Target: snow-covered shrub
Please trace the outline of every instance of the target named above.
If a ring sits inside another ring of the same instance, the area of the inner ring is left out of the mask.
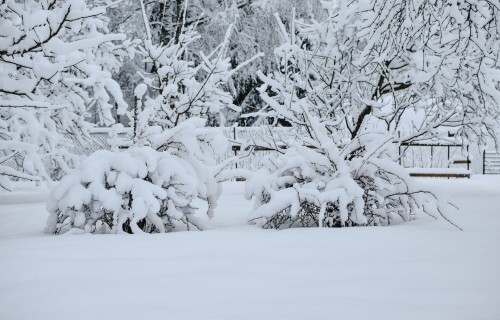
[[[248,198],[255,197],[255,206],[250,215],[250,221],[258,220],[266,228],[279,228],[300,226],[304,227],[321,226],[339,226],[353,224],[366,224],[367,220],[363,215],[364,204],[362,199],[363,189],[357,185],[348,172],[341,173],[335,169],[335,165],[330,162],[327,155],[318,152],[305,146],[294,146],[286,151],[284,155],[276,159],[267,158],[263,167],[251,176],[246,185],[246,194]]]
[[[204,222],[197,211],[200,200],[207,203],[207,216],[211,218],[220,192],[217,176],[224,165],[216,165],[214,156],[226,150],[227,144],[225,138],[219,131],[203,128],[205,121],[200,119],[189,119],[173,129],[150,135],[149,142],[150,146],[134,147],[124,151],[98,151],[82,161],[80,167],[72,173],[64,177],[52,192],[47,208],[50,214],[47,224],[47,232],[61,234],[71,230],[90,233],[117,233],[124,232],[133,233],[146,232],[150,233],[171,231],[180,225],[185,225],[189,231],[191,225],[203,230]]]
[[[124,56],[133,53],[134,43],[125,40],[125,35],[108,33],[105,6],[88,6],[85,0],[40,1],[29,0],[23,1],[6,0],[0,2],[0,175],[0,189],[10,189],[4,182],[14,179],[48,180],[58,177],[69,170],[75,162],[75,158],[65,150],[69,142],[63,138],[62,133],[72,135],[75,140],[87,138],[85,118],[89,108],[95,108],[101,123],[106,125],[113,122],[111,99],[115,102],[120,112],[124,113],[127,108],[118,85],[112,78],[112,73],[118,69]],[[14,141],[21,148],[12,148]],[[47,173],[42,162],[49,168]]]
[[[264,166],[246,181],[246,195],[249,199],[254,198],[254,209],[250,215],[250,220],[268,228],[309,227],[331,227],[385,225],[411,220],[421,213],[426,213],[436,218],[441,217],[449,221],[446,214],[452,209],[449,204],[439,198],[432,192],[423,188],[401,167],[392,158],[393,151],[386,134],[378,132],[363,135],[350,145],[340,151],[328,136],[325,128],[310,114],[307,121],[311,121],[310,129],[315,139],[309,140],[307,145],[301,144],[292,145],[281,157],[265,159]],[[353,148],[364,149],[355,157],[348,160]]]

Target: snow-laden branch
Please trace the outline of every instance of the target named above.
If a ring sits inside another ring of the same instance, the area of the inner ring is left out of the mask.
[[[27,0],[22,3],[12,0],[7,0],[0,3],[0,31],[2,40],[0,42],[0,142],[7,160],[3,165],[8,165],[18,172],[34,177],[32,180],[46,180],[57,179],[76,164],[78,158],[67,151],[68,142],[61,133],[70,133],[79,140],[87,136],[85,120],[88,107],[95,106],[100,117],[100,123],[108,125],[114,122],[112,111],[115,107],[109,103],[113,100],[122,114],[126,111],[127,107],[119,86],[111,74],[119,69],[124,56],[133,54],[137,41],[125,41],[125,35],[109,33],[107,28],[106,7],[96,6],[90,9],[84,1],[55,1],[49,5],[42,1]],[[27,148],[5,148],[13,143],[33,145],[33,150]],[[21,179],[21,176],[9,175],[9,180]]]

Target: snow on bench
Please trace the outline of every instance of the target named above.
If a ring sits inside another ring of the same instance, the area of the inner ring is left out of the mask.
[[[412,177],[430,177],[451,178],[470,178],[471,171],[463,168],[407,168],[407,170]]]

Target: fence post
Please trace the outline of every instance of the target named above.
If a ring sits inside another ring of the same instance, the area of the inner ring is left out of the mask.
[[[401,167],[402,165],[402,161],[401,148],[401,144],[400,143],[398,149],[399,159],[399,163]]]
[[[233,127],[233,136],[235,142],[236,140],[236,127]],[[238,156],[238,152],[236,148],[234,148],[234,156]],[[238,169],[238,162],[235,163],[235,168]]]
[[[401,144],[402,144],[400,139],[401,135],[401,133],[402,132],[398,131],[398,147],[399,161],[399,165],[402,166],[402,159],[401,148]]]
[[[486,150],[483,150],[483,176],[486,172],[485,161],[486,154]]]
[[[434,164],[433,149],[433,145],[431,145],[431,167],[434,168]]]
[[[470,162],[469,158],[470,160],[469,153],[469,146],[468,144],[466,148],[467,154],[467,160],[466,158],[467,162],[467,169],[469,172],[470,168]]]
[[[449,168],[451,163],[450,160],[450,145],[448,145],[447,148],[447,154],[448,166]]]

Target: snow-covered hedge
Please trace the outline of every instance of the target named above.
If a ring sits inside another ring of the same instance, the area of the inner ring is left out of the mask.
[[[141,142],[150,146],[137,146],[124,151],[98,151],[83,160],[78,170],[64,177],[52,192],[47,207],[50,214],[47,224],[47,232],[61,234],[71,230],[90,233],[111,233],[168,232],[180,225],[193,226],[202,230],[204,222],[197,211],[195,202],[201,200],[207,203],[207,215],[211,218],[219,195],[219,174],[224,165],[216,165],[214,158],[209,156],[224,152],[228,144],[224,136],[216,129],[203,127],[204,121],[200,119],[191,119],[170,130],[154,133],[154,127],[148,138]]]

